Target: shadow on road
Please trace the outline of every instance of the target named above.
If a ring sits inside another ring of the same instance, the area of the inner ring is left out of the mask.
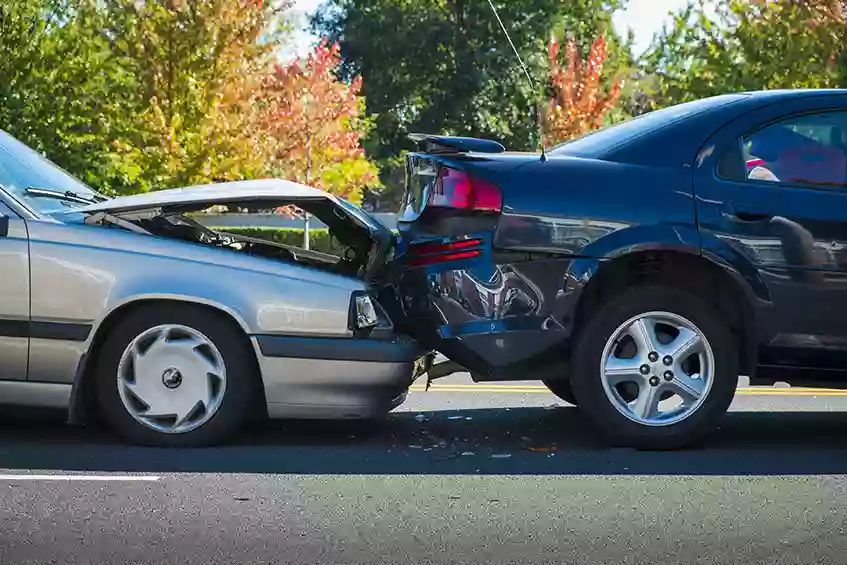
[[[730,412],[718,433],[700,447],[672,452],[648,452],[608,447],[588,429],[575,408],[499,408],[395,414],[382,423],[274,422],[251,428],[232,445],[194,450],[160,449],[123,446],[103,430],[71,428],[54,421],[15,418],[0,420],[0,467],[7,469],[161,473],[176,472],[318,474],[425,474],[624,475],[793,475],[841,474],[847,472],[847,414],[828,412]]]

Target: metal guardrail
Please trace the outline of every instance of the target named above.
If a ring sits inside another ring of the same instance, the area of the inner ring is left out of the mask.
[[[198,221],[207,226],[237,228],[286,228],[303,229],[305,225],[304,219],[293,219],[277,214],[204,214],[195,216]],[[396,229],[397,223],[396,214],[388,213],[376,213],[372,215],[391,229]],[[313,216],[309,221],[309,229],[319,229],[327,227]]]

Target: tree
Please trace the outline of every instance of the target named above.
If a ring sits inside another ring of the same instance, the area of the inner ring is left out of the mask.
[[[397,162],[402,150],[413,148],[406,136],[412,132],[481,136],[499,140],[511,149],[538,149],[539,139],[534,113],[542,92],[532,91],[486,0],[328,0],[313,21],[314,30],[340,45],[342,60],[340,72],[343,79],[361,75],[368,114],[374,118],[374,128],[364,144],[368,154],[382,166],[384,183],[394,189],[402,174]],[[540,85],[547,74],[546,48],[551,32],[562,38],[567,33],[579,39],[607,33],[610,55],[606,70],[610,75],[629,65],[629,50],[611,29],[611,14],[622,2],[614,0],[498,0],[500,14],[522,56]]]
[[[250,102],[270,62],[281,15],[289,6],[288,0],[274,3],[255,0],[103,0],[103,13],[110,25],[102,32],[109,38],[114,55],[128,62],[127,67],[139,83],[136,89],[138,124],[134,142],[143,148],[141,190],[252,177],[262,172],[261,148],[256,146],[257,138],[250,130],[252,108]]]
[[[124,141],[132,127],[134,107],[130,96],[115,94],[133,92],[134,78],[125,68],[121,59],[112,56],[108,41],[100,34],[104,21],[93,0],[5,0],[0,7],[0,108],[0,127],[12,134],[89,183],[107,192],[124,192],[136,183],[141,171],[139,150]]]
[[[836,86],[844,82],[846,31],[842,2],[834,0],[720,0],[709,5],[700,0],[690,2],[658,36],[646,58],[645,68],[655,87],[655,106],[661,106],[729,92],[779,88],[811,88]]]
[[[548,102],[545,114],[545,142],[552,144],[558,143],[586,133],[603,125],[606,116],[614,107],[619,96],[622,82],[619,78],[613,80],[608,92],[604,93],[601,78],[604,64],[608,57],[607,43],[601,34],[592,44],[586,62],[582,61],[576,42],[572,40],[567,43],[565,53],[565,66],[560,63],[560,43],[556,40],[551,38],[548,52],[550,64],[550,77],[554,95]]]
[[[274,174],[318,187],[357,203],[361,201],[362,191],[365,187],[375,187],[379,185],[377,168],[366,158],[360,143],[362,137],[367,131],[367,121],[363,119],[364,101],[358,96],[363,82],[357,76],[349,83],[338,81],[335,73],[340,62],[339,47],[324,41],[303,61],[295,61],[285,66],[277,64],[274,69],[266,78],[255,102],[260,115],[256,130],[265,141],[264,165]]]

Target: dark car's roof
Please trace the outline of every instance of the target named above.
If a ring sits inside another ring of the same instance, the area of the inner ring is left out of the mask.
[[[777,89],[773,90],[751,91],[741,93],[757,99],[778,99],[811,96],[817,96],[830,94],[833,95],[842,95],[847,94],[847,89]]]
[[[681,159],[690,161],[704,140],[720,127],[746,113],[770,105],[794,99],[847,95],[847,89],[796,89],[792,90],[773,90],[733,93],[702,99],[657,110],[556,147],[550,152],[552,156],[573,156],[654,164],[653,159],[661,159],[664,165],[676,164]],[[638,156],[647,156],[646,161]]]

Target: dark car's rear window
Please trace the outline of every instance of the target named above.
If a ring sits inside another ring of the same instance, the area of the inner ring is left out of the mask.
[[[733,94],[708,98],[676,105],[650,112],[628,120],[587,134],[578,138],[563,143],[550,150],[551,155],[597,158],[627,142],[687,118],[742,100],[749,95]]]

